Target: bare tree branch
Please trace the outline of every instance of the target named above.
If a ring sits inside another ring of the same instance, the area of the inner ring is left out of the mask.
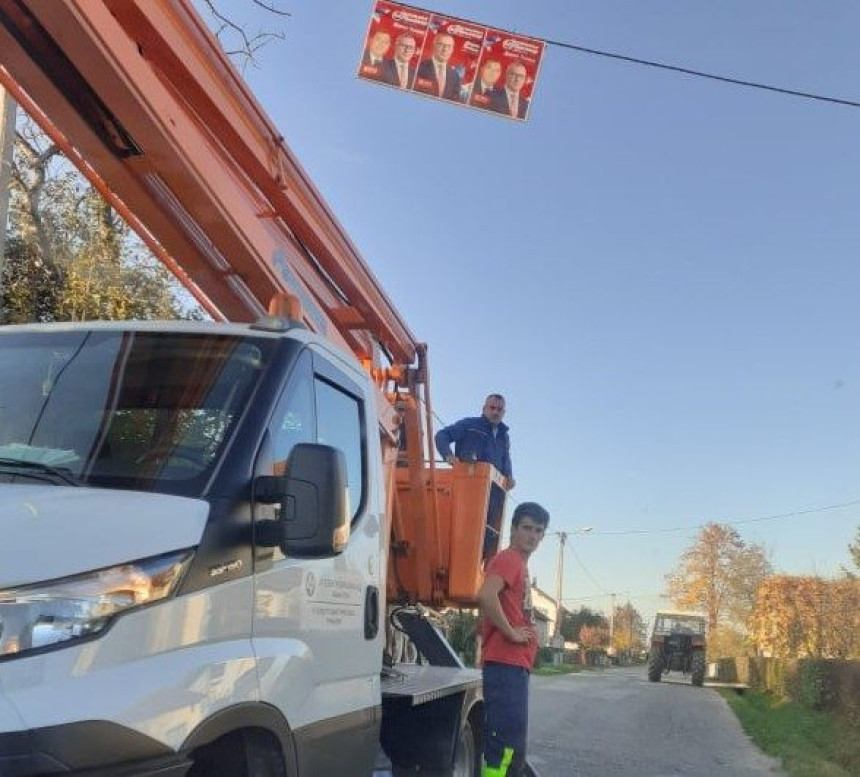
[[[238,59],[240,68],[257,64],[257,54],[262,48],[273,40],[284,40],[286,36],[282,30],[261,30],[256,33],[249,32],[246,26],[236,21],[233,16],[227,14],[220,9],[218,0],[203,0],[203,4],[208,10],[215,21],[214,31],[229,57]],[[291,17],[291,13],[283,10],[274,3],[263,0],[248,0],[250,4],[258,7],[271,14],[283,17]],[[228,47],[227,38],[238,39],[238,47]]]
[[[278,8],[278,7],[269,3],[263,2],[263,0],[251,0],[253,4],[265,10],[274,14],[286,17],[292,17],[291,13]]]

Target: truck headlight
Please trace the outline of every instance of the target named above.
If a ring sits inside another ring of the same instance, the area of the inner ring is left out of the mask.
[[[23,587],[0,590],[0,660],[38,649],[95,635],[104,630],[114,617],[133,608],[149,604],[171,595],[176,589],[193,557],[193,550],[182,550],[80,575]]]

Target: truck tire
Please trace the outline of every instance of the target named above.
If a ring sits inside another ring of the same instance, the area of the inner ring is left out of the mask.
[[[652,682],[659,682],[662,674],[662,662],[660,654],[657,652],[652,650],[649,656],[648,665],[648,679]]]
[[[703,685],[705,674],[705,656],[702,650],[698,650],[693,653],[691,664],[692,685],[701,687]]]
[[[476,739],[471,723],[467,720],[462,727],[455,751],[452,773],[452,777],[480,777],[480,755],[477,750]]]

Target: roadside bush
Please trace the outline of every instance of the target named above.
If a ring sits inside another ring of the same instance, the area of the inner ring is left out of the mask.
[[[860,661],[843,661],[838,663],[838,669],[833,679],[833,706],[855,727],[860,729]]]
[[[720,659],[717,663],[717,680],[724,682],[739,682],[779,699],[795,701],[809,709],[834,712],[852,726],[860,729],[860,662],[826,659],[785,659],[740,657]]]
[[[447,637],[454,650],[460,655],[467,666],[475,666],[477,651],[477,641],[476,636],[478,617],[472,612],[462,610],[449,613],[448,620]]]
[[[538,667],[546,665],[552,665],[554,662],[554,652],[552,648],[548,647],[540,647],[537,654],[535,665]]]
[[[808,659],[799,661],[792,694],[798,701],[808,708],[822,711],[833,709],[836,698],[836,686],[838,674],[835,662],[823,660]]]

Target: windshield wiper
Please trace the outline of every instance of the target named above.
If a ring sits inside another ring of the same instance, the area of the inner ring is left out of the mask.
[[[0,460],[0,471],[5,470],[25,470],[22,472],[16,472],[15,474],[37,477],[47,475],[60,480],[66,484],[74,486],[81,486],[80,480],[74,475],[70,469],[55,467],[45,464],[33,461],[2,457]]]

